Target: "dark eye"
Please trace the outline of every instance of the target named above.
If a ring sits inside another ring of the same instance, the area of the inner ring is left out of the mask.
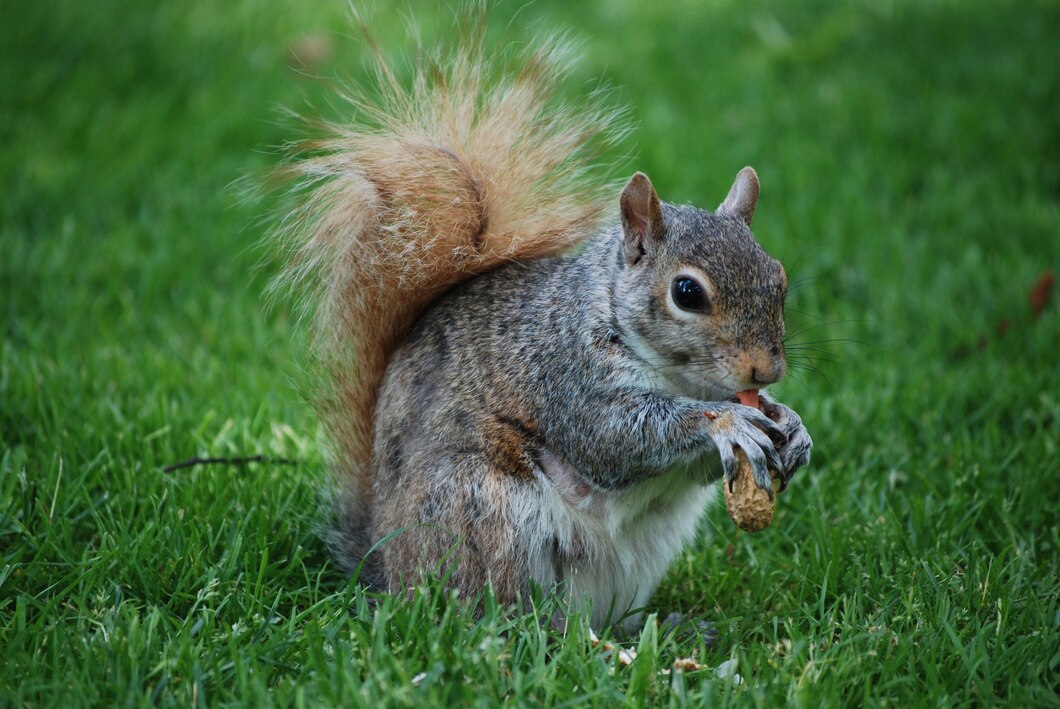
[[[672,286],[672,298],[677,305],[684,310],[702,312],[709,311],[709,303],[702,286],[695,280],[689,277],[681,276],[674,280]]]

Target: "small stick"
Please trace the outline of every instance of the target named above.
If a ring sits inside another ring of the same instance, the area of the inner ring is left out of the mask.
[[[287,465],[295,465],[298,461],[280,458],[265,458],[262,454],[245,457],[211,457],[205,458],[195,457],[182,462],[163,467],[163,472],[168,473],[180,469],[192,467],[199,465],[245,465],[251,463],[263,463]]]

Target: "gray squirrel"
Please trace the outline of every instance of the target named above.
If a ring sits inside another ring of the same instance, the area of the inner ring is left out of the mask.
[[[596,628],[618,619],[628,630],[717,493],[713,482],[736,473],[735,448],[748,456],[757,486],[772,491],[771,470],[783,487],[808,459],[812,442],[797,413],[763,394],[761,411],[734,402],[736,392],[776,383],[786,372],[783,313],[787,282],[783,267],[760,247],[749,230],[760,190],[756,173],[744,167],[716,212],[661,202],[647,176],[637,172],[619,194],[593,176],[593,146],[614,137],[622,120],[594,94],[576,108],[557,101],[555,90],[570,68],[565,42],[541,37],[516,57],[486,56],[481,21],[448,53],[421,58],[407,85],[376,51],[376,91],[349,96],[359,120],[330,127],[331,137],[306,145],[288,165],[305,197],[282,231],[292,254],[282,282],[304,293],[323,370],[319,412],[330,440],[339,492],[329,542],[340,564],[370,587],[401,593],[426,576],[448,573],[448,584],[471,598],[488,585],[501,603],[516,604],[534,587],[560,587]],[[602,221],[616,201],[620,218],[608,225]]]

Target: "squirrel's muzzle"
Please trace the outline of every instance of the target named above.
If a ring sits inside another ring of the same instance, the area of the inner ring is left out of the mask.
[[[762,348],[756,348],[745,353],[740,359],[740,367],[737,373],[748,384],[748,388],[760,388],[780,381],[786,374],[786,359],[782,350],[776,349],[776,353]]]

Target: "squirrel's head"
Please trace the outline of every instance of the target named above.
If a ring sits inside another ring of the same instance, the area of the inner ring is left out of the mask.
[[[757,389],[780,380],[787,370],[784,346],[784,303],[788,281],[782,265],[763,250],[749,229],[760,189],[756,173],[749,167],[740,171],[729,193],[715,213],[688,206],[662,204],[647,176],[637,172],[622,191],[620,202],[623,241],[621,270],[617,285],[616,315],[634,350],[680,393],[701,398],[725,399],[744,389]]]

